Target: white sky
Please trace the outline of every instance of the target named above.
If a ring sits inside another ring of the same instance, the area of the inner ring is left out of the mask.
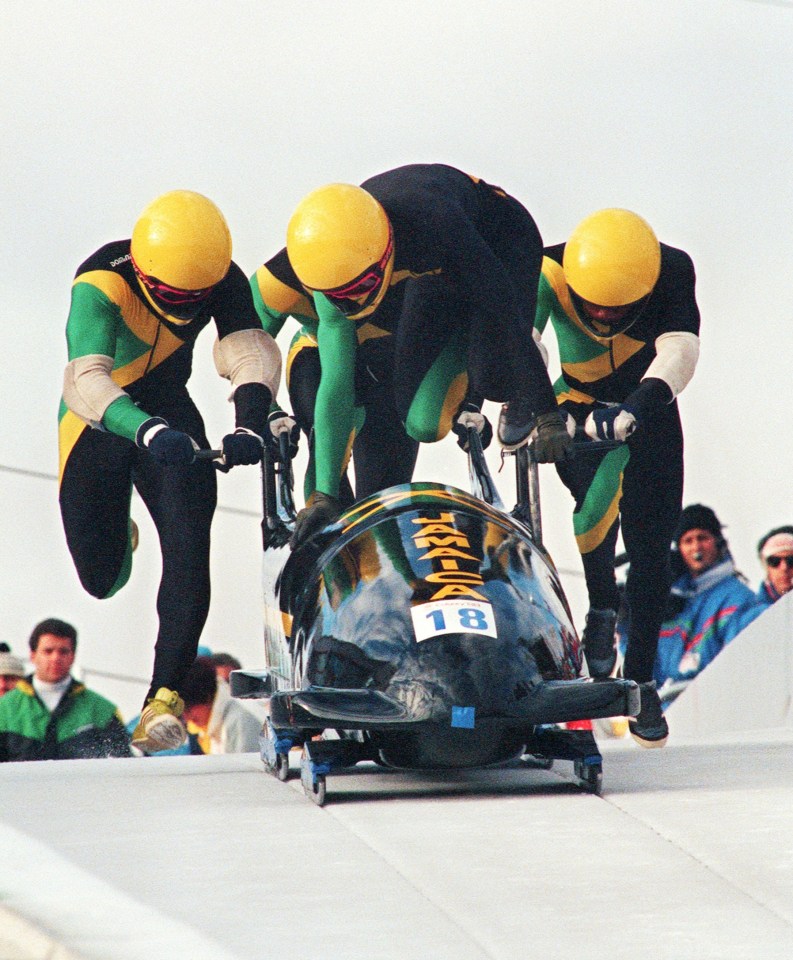
[[[235,258],[248,274],[283,245],[290,210],[307,191],[332,179],[356,182],[401,163],[446,161],[503,186],[530,208],[547,243],[561,242],[584,215],[602,206],[630,207],[649,219],[662,241],[687,249],[697,268],[703,344],[699,370],[681,400],[687,443],[686,502],[705,501],[719,513],[739,565],[756,584],[755,541],[771,526],[792,521],[790,410],[785,397],[791,366],[793,177],[793,3],[734,0],[584,0],[429,3],[425,0],[268,3],[188,0],[128,4],[7,0],[0,11],[2,304],[6,351],[0,459],[0,636],[22,654],[31,625],[48,615],[72,619],[81,631],[80,666],[147,678],[155,631],[154,606],[159,561],[154,532],[139,501],[132,508],[144,534],[131,584],[112,601],[96,602],[82,592],[63,541],[54,482],[10,471],[56,472],[56,414],[65,357],[64,327],[74,269],[103,242],[128,236],[138,213],[151,198],[177,186],[205,192],[221,206],[233,230]],[[221,511],[216,521],[212,612],[204,641],[258,666],[260,626],[258,533],[255,520]],[[570,501],[550,468],[543,468],[546,540],[560,568],[578,568],[569,517]],[[210,360],[210,332],[198,339],[192,391],[217,441],[233,417]],[[466,487],[465,463],[450,440],[422,452],[416,479],[444,480]],[[242,468],[219,481],[221,505],[255,512],[259,501],[255,472]],[[127,710],[131,688],[95,681]],[[579,580],[565,579],[575,613],[582,611]],[[498,478],[506,501],[513,497],[511,479]]]

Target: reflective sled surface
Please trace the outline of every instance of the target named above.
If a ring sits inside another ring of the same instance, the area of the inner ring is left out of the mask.
[[[356,504],[335,524],[291,554],[277,535],[265,550],[265,671],[232,673],[232,691],[236,696],[265,698],[269,715],[262,734],[262,755],[266,768],[286,779],[290,747],[303,745],[302,776],[307,795],[318,804],[326,802],[326,774],[366,759],[401,769],[460,768],[500,764],[529,755],[539,760],[570,759],[585,789],[600,790],[601,759],[591,731],[561,729],[563,722],[634,713],[638,708],[638,689],[632,681],[588,679],[580,642],[554,565],[525,522],[485,501],[453,487],[432,483],[413,483],[389,489]]]

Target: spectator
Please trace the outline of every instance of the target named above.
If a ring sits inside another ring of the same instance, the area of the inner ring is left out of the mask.
[[[259,750],[259,733],[262,725],[239,701],[232,698],[227,683],[216,676],[215,667],[210,658],[198,657],[183,681],[180,691],[185,703],[183,719],[199,729],[199,742],[204,752],[214,754],[252,752]]]
[[[75,657],[77,633],[72,625],[57,619],[45,619],[34,628],[29,642],[34,673],[18,683],[15,689],[0,698],[0,761],[71,759],[130,756],[129,740],[116,706],[74,679],[70,673]]]
[[[209,658],[215,668],[216,673],[219,679],[228,682],[231,671],[241,669],[241,662],[235,657],[227,653],[218,653],[210,656]]]
[[[722,525],[711,508],[697,503],[686,507],[681,514],[674,540],[678,558],[685,571],[673,584],[667,616],[661,628],[654,673],[662,700],[666,706],[702,671],[759,611],[753,593],[735,567],[727,542],[722,533]]]
[[[756,597],[761,609],[765,609],[793,588],[793,526],[782,526],[769,531],[758,543],[758,553],[765,572],[765,577],[758,590]]]
[[[19,680],[25,676],[25,670],[24,665],[21,659],[13,655],[8,645],[3,642],[0,646],[0,696],[2,696],[15,688]]]

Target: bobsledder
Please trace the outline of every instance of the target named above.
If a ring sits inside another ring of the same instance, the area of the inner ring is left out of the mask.
[[[589,679],[582,649],[556,569],[542,542],[537,466],[526,446],[516,451],[517,503],[512,511],[505,510],[488,469],[475,429],[468,436],[471,494],[441,483],[418,482],[392,487],[353,505],[339,520],[291,553],[288,544],[295,516],[288,445],[282,436],[280,457],[266,449],[263,462],[264,628],[265,670],[235,670],[229,679],[234,697],[264,699],[267,713],[260,740],[263,766],[282,780],[289,778],[289,750],[302,746],[301,777],[306,794],[320,806],[327,800],[327,776],[367,760],[396,769],[454,769],[518,763],[548,768],[554,760],[570,760],[582,788],[599,794],[602,782],[602,758],[591,731],[558,726],[568,721],[636,715],[640,692],[633,680]]]

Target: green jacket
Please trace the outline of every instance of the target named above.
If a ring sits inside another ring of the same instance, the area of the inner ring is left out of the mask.
[[[20,681],[15,689],[0,698],[0,761],[14,761],[116,757],[130,755],[129,738],[117,709],[113,703],[73,679],[55,710],[51,713],[36,693],[32,683],[32,676]]]

